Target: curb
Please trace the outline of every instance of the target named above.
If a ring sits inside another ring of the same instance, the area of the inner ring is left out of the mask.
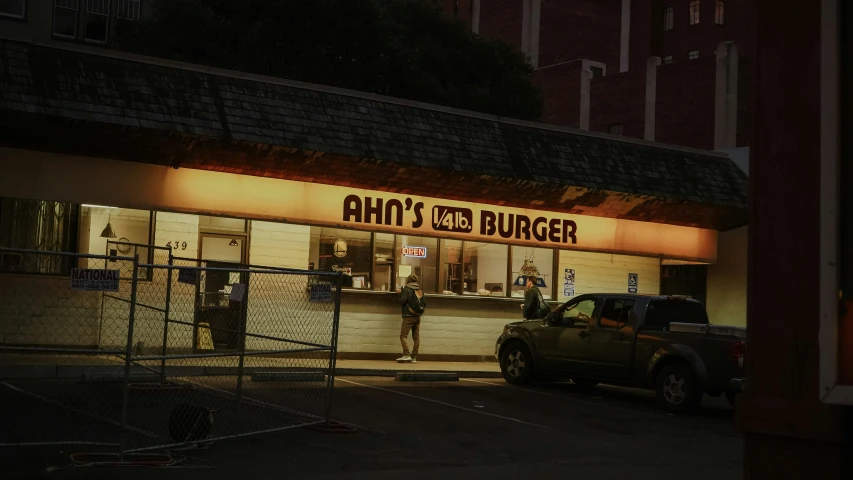
[[[423,372],[412,371],[408,372],[398,372],[395,377],[396,381],[459,381],[459,375],[454,372]]]
[[[93,381],[124,375],[124,365],[48,365],[41,364],[37,365],[0,365],[0,380],[50,380],[54,379],[73,380],[85,379]],[[502,378],[501,372],[491,371],[437,371],[401,370],[394,368],[347,368],[335,369],[335,375],[343,377],[355,376],[396,378],[400,374],[442,373],[455,375],[459,378]],[[167,368],[167,377],[190,377],[224,375],[237,375],[237,367],[219,367],[177,366]],[[261,381],[265,380],[265,376],[277,374],[283,377],[290,374],[296,377],[308,374],[325,375],[323,370],[303,368],[268,368],[246,368],[243,373],[248,376],[259,375]],[[134,367],[131,371],[131,377],[153,375],[150,370]]]

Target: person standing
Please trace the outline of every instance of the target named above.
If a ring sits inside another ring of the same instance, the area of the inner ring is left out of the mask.
[[[407,277],[406,285],[401,289],[400,296],[400,302],[402,306],[402,320],[400,338],[403,350],[403,356],[397,359],[397,362],[407,362],[416,363],[420,341],[420,329],[421,319],[426,307],[426,302],[423,291],[419,285],[417,275],[412,274]],[[410,353],[407,341],[408,335],[411,330],[414,345]]]
[[[537,279],[533,276],[526,277],[526,288],[523,307],[523,318],[526,320],[536,320],[543,319],[552,311],[545,301],[539,289],[535,284]]]

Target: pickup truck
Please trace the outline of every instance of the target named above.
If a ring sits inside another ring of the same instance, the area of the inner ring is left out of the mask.
[[[734,393],[729,383],[744,376],[745,342],[737,328],[710,326],[703,303],[682,297],[627,294],[586,294],[574,298],[555,309],[542,320],[508,323],[497,341],[496,352],[504,379],[511,384],[524,385],[535,379],[570,379],[581,388],[589,388],[599,383],[638,387],[656,390],[659,403],[667,410],[673,412],[686,412],[698,406],[704,394],[719,396],[725,393],[732,406]],[[722,328],[725,334],[712,333]]]

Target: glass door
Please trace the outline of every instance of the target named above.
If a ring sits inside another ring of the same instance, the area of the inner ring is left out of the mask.
[[[239,350],[239,339],[242,328],[241,315],[241,303],[230,299],[232,289],[235,284],[241,283],[241,274],[238,270],[246,263],[246,235],[211,234],[203,233],[200,236],[200,263],[207,268],[216,269],[203,271],[199,283],[199,294],[196,304],[198,323],[201,328],[209,327],[210,341],[203,348],[218,350]]]

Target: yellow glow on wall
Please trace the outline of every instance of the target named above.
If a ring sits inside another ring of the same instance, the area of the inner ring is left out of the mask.
[[[181,168],[177,169],[147,164],[60,155],[24,150],[0,149],[0,156],[15,165],[16,174],[0,176],[0,195],[102,205],[116,205],[126,208],[169,211],[353,228],[489,242],[648,256],[711,263],[716,260],[717,232],[712,230],[591,216],[572,215],[544,210],[521,209],[375,191]]]

